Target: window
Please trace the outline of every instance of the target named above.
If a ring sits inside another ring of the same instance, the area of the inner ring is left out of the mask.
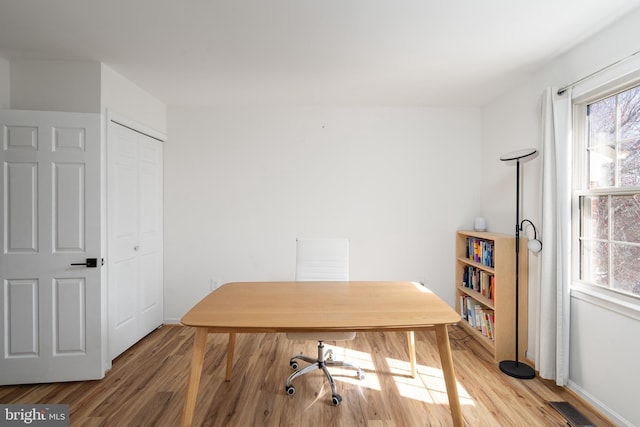
[[[580,282],[640,298],[640,85],[605,97],[586,102],[576,110],[580,112],[577,120],[583,130],[577,140],[578,177],[576,197],[579,218],[578,235],[579,253],[578,278]]]

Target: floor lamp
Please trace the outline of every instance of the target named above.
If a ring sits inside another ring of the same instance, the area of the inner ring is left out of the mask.
[[[531,379],[535,377],[535,372],[533,368],[526,364],[519,361],[519,330],[518,326],[519,320],[519,264],[520,232],[521,228],[520,217],[520,163],[522,159],[530,159],[533,155],[537,153],[537,149],[529,148],[508,153],[500,157],[500,161],[516,161],[516,216],[515,239],[515,356],[514,360],[504,360],[499,363],[500,370],[506,374],[519,379]]]

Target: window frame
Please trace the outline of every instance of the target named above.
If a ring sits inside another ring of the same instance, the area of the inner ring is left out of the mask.
[[[572,263],[571,268],[571,296],[583,299],[636,319],[640,320],[640,296],[633,295],[611,288],[589,283],[580,279],[581,248],[580,243],[580,228],[581,224],[580,199],[583,196],[621,195],[631,193],[635,194],[640,192],[640,187],[610,187],[589,190],[588,185],[588,165],[587,150],[588,138],[587,105],[640,85],[640,68],[634,72],[614,80],[609,83],[582,90],[579,94],[573,96],[572,103],[572,170],[571,229]]]

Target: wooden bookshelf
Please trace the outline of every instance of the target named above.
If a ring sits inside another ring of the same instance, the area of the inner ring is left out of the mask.
[[[459,324],[492,353],[496,361],[513,360],[515,356],[515,237],[503,234],[471,231],[456,231],[456,308],[463,318]],[[526,239],[520,238],[519,283],[519,359],[524,361],[527,345],[527,244]],[[472,306],[471,314],[478,309],[484,314],[493,314],[494,320],[492,328],[487,324],[486,315],[477,320],[485,323],[484,334],[481,325],[475,326],[466,319],[469,309],[462,309],[463,297],[465,297],[467,307]],[[469,259],[469,239],[479,243],[476,247],[485,249],[485,259]]]

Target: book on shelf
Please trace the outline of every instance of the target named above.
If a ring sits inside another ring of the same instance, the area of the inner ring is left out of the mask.
[[[495,314],[494,310],[483,305],[474,300],[473,298],[467,295],[460,295],[460,314],[463,320],[467,322],[471,327],[479,331],[481,334],[489,339],[494,340],[495,334]]]
[[[466,288],[471,289],[479,293],[483,296],[493,301],[495,300],[495,276],[488,272],[474,266],[465,266],[462,273],[462,286]]]
[[[494,339],[494,331],[495,317],[494,310],[490,309],[486,307],[476,305],[475,310],[476,319],[476,323],[475,328],[480,331],[482,335],[492,340]]]
[[[467,321],[467,307],[466,309],[467,303],[467,299],[471,297],[464,295],[460,295],[460,300],[459,304],[460,310],[460,315],[462,319],[463,320]]]
[[[487,337],[493,340],[494,338],[495,318],[495,314],[494,310],[489,309],[484,312],[487,331]]]
[[[494,242],[492,241],[469,236],[465,239],[467,240],[466,257],[471,260],[482,264],[492,268],[494,267]]]

